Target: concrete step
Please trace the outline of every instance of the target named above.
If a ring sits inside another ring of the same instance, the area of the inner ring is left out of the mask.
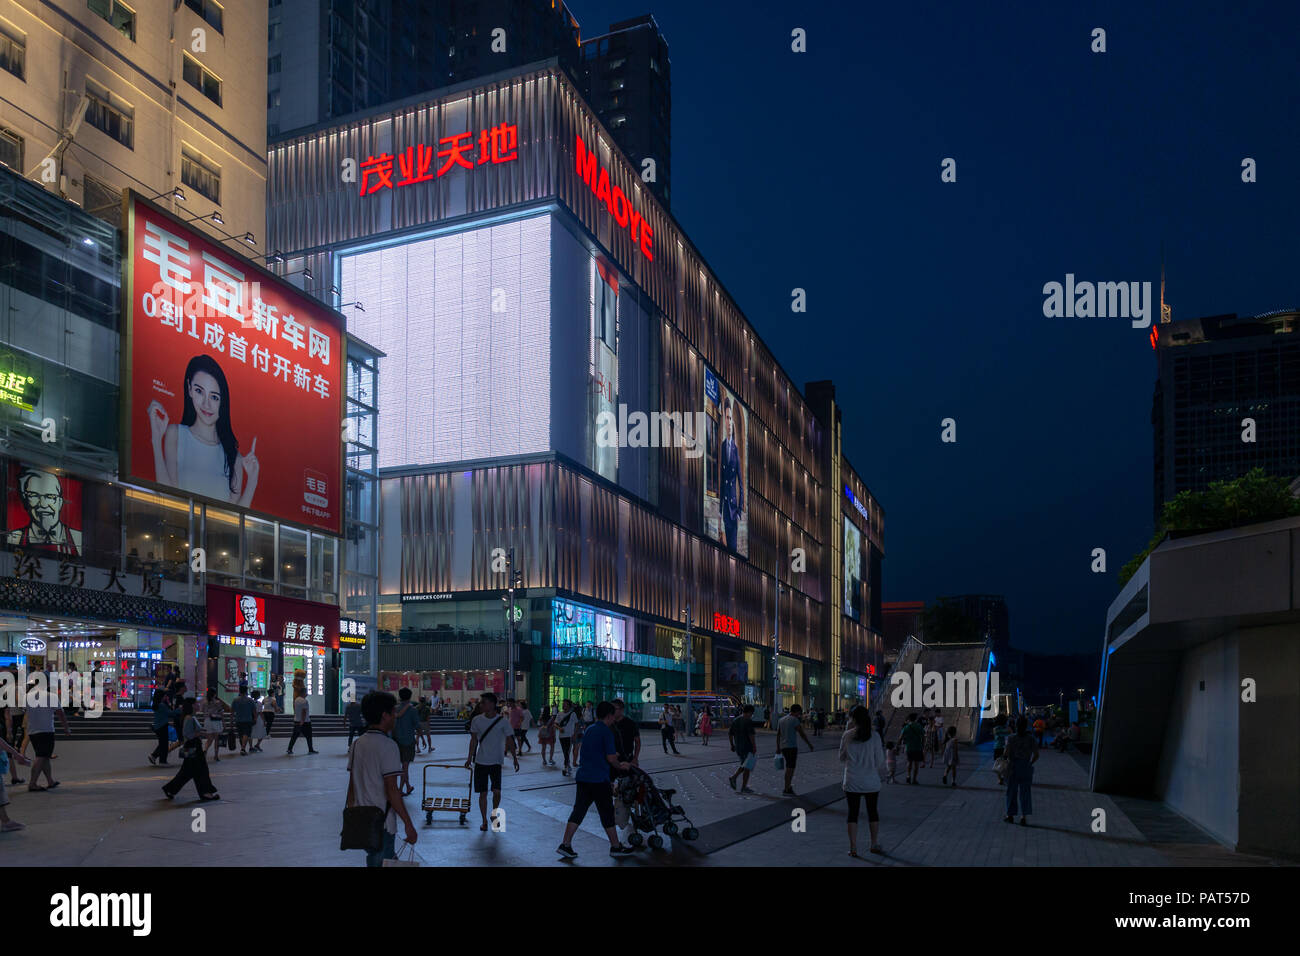
[[[152,727],[152,714],[148,712],[121,712],[109,711],[97,718],[69,717],[69,726],[74,736],[84,739],[113,740],[154,740],[155,736]],[[346,719],[340,715],[312,715],[312,736],[327,737],[347,737]],[[464,734],[464,723],[454,718],[433,718],[430,722],[430,732],[434,735]],[[293,724],[292,717],[277,714],[270,737],[278,739],[291,737]],[[233,729],[233,723],[227,719],[227,729]],[[56,721],[56,730],[60,729]]]

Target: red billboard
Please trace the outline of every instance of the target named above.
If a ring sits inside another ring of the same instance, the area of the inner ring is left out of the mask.
[[[260,642],[303,644],[335,649],[339,648],[339,612],[337,606],[243,590],[210,585],[206,589],[208,635],[238,637]]]
[[[123,458],[131,479],[338,535],[341,531],[343,512],[342,422],[344,405],[344,333],[341,316],[242,256],[229,251],[142,198],[129,193],[125,217],[127,269],[124,284]]]

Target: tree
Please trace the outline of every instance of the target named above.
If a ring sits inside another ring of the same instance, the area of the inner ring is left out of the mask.
[[[982,638],[980,622],[966,615],[958,605],[941,599],[939,603],[926,608],[923,617],[924,636],[926,643],[961,643],[980,642]]]

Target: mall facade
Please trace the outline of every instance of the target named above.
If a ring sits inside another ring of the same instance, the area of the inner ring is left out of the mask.
[[[538,712],[548,700],[625,697],[643,719],[654,719],[654,701],[687,685],[729,699],[768,705],[776,682],[780,703],[841,707],[864,701],[883,666],[880,632],[883,511],[840,447],[840,409],[829,381],[797,388],[675,221],[666,213],[557,65],[545,62],[282,136],[269,144],[268,241],[282,275],[314,277],[305,288],[345,313],[349,332],[383,352],[376,394],[379,495],[378,631],[380,683],[461,701],[485,689],[506,690],[507,587],[514,572],[515,690]]]

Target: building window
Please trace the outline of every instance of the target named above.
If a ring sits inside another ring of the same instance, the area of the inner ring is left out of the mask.
[[[0,66],[20,79],[25,79],[25,37],[16,31],[12,31],[5,25],[0,25]]]
[[[121,191],[99,181],[88,175],[84,177],[83,209],[87,213],[116,226],[120,224],[121,214]]]
[[[23,161],[24,141],[22,137],[7,129],[0,128],[0,163],[12,169],[20,175],[23,175]]]
[[[128,148],[133,149],[134,135],[134,109],[109,92],[106,88],[88,78],[86,82],[86,92],[89,102],[85,117],[86,122],[113,138]]]
[[[268,58],[268,75],[273,75],[281,72],[281,66],[282,62],[280,53]]]
[[[88,0],[88,8],[106,21],[127,39],[135,42],[136,36],[136,16],[134,10],[117,0]]]
[[[274,110],[279,108],[281,104],[281,90],[273,90],[268,92],[268,110]]]
[[[191,56],[184,54],[183,75],[185,81],[199,90],[208,98],[219,106],[222,104],[222,82],[216,75],[210,72]]]
[[[221,173],[218,168],[187,147],[182,146],[181,177],[183,185],[191,187],[214,203],[220,204]]]
[[[186,5],[197,13],[210,25],[219,32],[223,32],[223,7],[212,0],[185,0]]]

